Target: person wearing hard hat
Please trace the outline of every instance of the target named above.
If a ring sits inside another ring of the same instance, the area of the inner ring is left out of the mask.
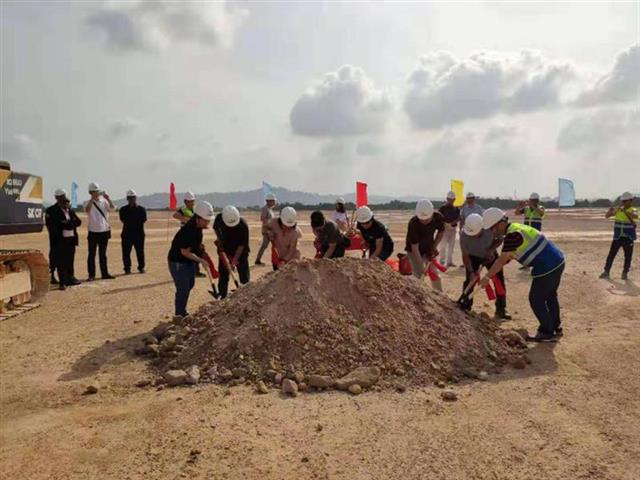
[[[81,221],[76,214],[70,207],[70,203],[67,197],[67,192],[63,189],[57,189],[55,192],[56,203],[45,210],[45,222],[49,235],[51,249],[50,256],[50,261],[52,261],[54,270],[57,270],[59,278],[59,290],[65,290],[67,286],[73,286],[81,283],[74,276],[74,267],[75,251],[78,244],[78,240],[77,227],[81,226]]]
[[[328,259],[345,257],[345,248],[349,245],[349,241],[346,237],[342,235],[338,226],[333,220],[327,220],[320,210],[312,212],[310,219],[311,226],[316,237],[317,249],[321,258],[328,258]]]
[[[415,215],[410,220],[408,224],[405,249],[407,253],[412,266],[413,275],[418,279],[422,279],[427,269],[433,269],[432,260],[438,256],[438,247],[445,233],[445,224],[443,215],[439,212],[434,210],[432,202],[427,199],[422,199],[416,203]],[[437,291],[442,291],[441,279],[432,280],[432,285]]]
[[[497,208],[488,208],[483,215],[483,229],[491,230],[495,238],[504,238],[501,254],[487,273],[481,280],[479,286],[483,289],[495,275],[510,261],[514,259],[523,265],[532,267],[531,274],[533,278],[529,293],[529,303],[539,323],[537,334],[527,338],[532,341],[543,342],[553,341],[562,334],[560,314],[560,308],[557,291],[560,285],[565,265],[565,258],[562,251],[539,231],[532,227],[522,224],[510,222],[504,211]]]
[[[135,249],[137,260],[137,269],[139,273],[145,273],[145,256],[144,247],[145,239],[144,224],[147,220],[147,213],[145,208],[137,204],[137,195],[135,191],[131,189],[126,192],[127,205],[122,206],[119,210],[119,217],[122,224],[121,242],[124,273],[128,275],[131,273],[131,249]]]
[[[357,209],[356,213],[357,229],[359,230],[364,241],[368,247],[370,259],[378,259],[384,261],[388,259],[393,252],[394,247],[394,243],[390,235],[386,226],[375,218],[371,209],[367,206],[362,206]]]
[[[87,264],[89,281],[94,280],[96,275],[95,262],[96,250],[98,251],[100,271],[102,279],[114,279],[115,277],[110,274],[108,270],[107,251],[108,243],[111,236],[111,228],[109,220],[109,212],[115,207],[108,194],[102,190],[96,182],[90,182],[88,190],[91,196],[90,200],[86,202],[85,207],[88,218],[88,253]]]
[[[172,217],[180,221],[181,225],[185,225],[194,215],[194,208],[196,197],[194,193],[190,191],[185,193],[183,201],[184,205],[177,209]],[[200,271],[200,266],[199,262],[196,266],[196,277],[205,277],[206,275]]]
[[[332,215],[332,220],[338,227],[340,231],[345,232],[349,229],[349,220],[348,215],[346,211],[345,205],[345,201],[343,197],[338,197],[335,202],[335,209]]]
[[[221,300],[227,296],[230,272],[228,268],[237,271],[240,283],[245,284],[250,281],[249,254],[250,250],[249,245],[249,228],[247,223],[235,206],[229,205],[223,208],[222,212],[216,215],[213,226],[213,229],[217,237],[216,244],[218,248],[218,269],[220,276],[218,280],[218,287]],[[225,261],[228,260],[228,266]]]
[[[538,193],[531,193],[528,201],[521,202],[515,210],[515,215],[524,215],[524,224],[532,227],[540,231],[542,230],[542,221],[545,215],[545,208],[540,203],[540,198]]]
[[[213,206],[208,202],[202,201],[195,204],[193,214],[174,236],[168,255],[168,267],[176,288],[174,304],[175,308],[174,312],[176,316],[183,317],[188,315],[187,306],[190,292],[195,283],[196,265],[203,264],[205,268],[209,268],[207,261],[202,256],[204,252],[203,239],[203,230],[207,228],[214,216]]]
[[[58,188],[54,193],[55,203],[45,210],[45,225],[48,233],[49,241],[49,252],[48,259],[49,263],[50,281],[51,285],[58,285],[59,283],[55,276],[56,268],[57,270],[56,263],[57,261],[55,256],[56,252],[56,245],[58,237],[58,231],[54,234],[52,231],[52,226],[50,223],[50,214],[60,209],[60,205],[67,201],[67,194],[66,190]]]
[[[466,195],[466,199],[464,204],[461,209],[460,214],[460,230],[464,225],[465,220],[470,214],[475,213],[483,216],[484,208],[476,203],[476,195],[472,192],[468,192]]]
[[[599,278],[609,278],[611,268],[619,250],[622,248],[624,253],[624,263],[622,275],[622,280],[628,280],[628,273],[631,267],[633,252],[633,245],[636,238],[637,223],[639,218],[637,209],[632,206],[635,196],[629,192],[624,192],[620,198],[620,205],[608,209],[605,218],[614,218],[614,232],[612,241],[603,272]]]
[[[460,244],[463,261],[466,271],[466,276],[463,285],[463,293],[466,291],[467,287],[480,272],[480,269],[484,266],[489,270],[498,258],[498,254],[496,249],[497,243],[492,232],[483,228],[483,216],[474,213],[468,216],[460,235]],[[506,284],[503,270],[497,273],[497,277],[505,289],[505,292],[496,292],[495,308],[495,317],[507,320],[512,318],[506,311]],[[473,302],[473,298],[467,295],[464,299],[463,307],[468,310],[472,309]]]
[[[272,264],[274,270],[278,270],[281,264],[287,263],[295,259],[301,259],[301,253],[298,247],[298,241],[302,237],[302,233],[300,229],[297,225],[297,212],[293,207],[287,206],[281,210],[279,218],[274,218],[267,224],[266,231],[274,249],[272,257]]]
[[[442,214],[445,228],[441,244],[442,246],[440,250],[440,263],[449,266],[455,266],[453,262],[453,253],[455,245],[456,234],[458,222],[460,221],[460,209],[454,205],[456,198],[455,192],[449,191],[446,197],[446,203],[437,210]]]
[[[268,193],[265,197],[265,204],[260,211],[260,219],[262,227],[261,234],[262,232],[262,242],[256,257],[255,264],[260,266],[265,264],[262,261],[262,257],[270,242],[270,239],[268,234],[267,227],[274,217],[273,207],[275,207],[277,200],[276,196],[272,193]]]

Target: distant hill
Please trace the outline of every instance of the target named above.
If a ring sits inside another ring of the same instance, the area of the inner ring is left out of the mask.
[[[264,202],[262,188],[248,191],[201,193],[196,193],[197,199],[208,201],[218,209],[226,205],[234,205],[241,208],[261,206]],[[333,203],[337,197],[341,196],[348,202],[355,202],[355,193],[342,195],[332,194],[321,194],[290,190],[280,187],[274,187],[273,191],[277,197],[279,203],[314,205]],[[169,193],[155,193],[138,197],[139,204],[152,209],[159,209],[166,208],[169,203]],[[396,200],[407,202],[415,201],[420,197],[414,196],[406,196],[398,197],[375,195],[369,195],[370,204],[379,204],[386,203]],[[179,206],[183,202],[184,192],[176,194]],[[118,207],[126,203],[126,198],[113,201]]]

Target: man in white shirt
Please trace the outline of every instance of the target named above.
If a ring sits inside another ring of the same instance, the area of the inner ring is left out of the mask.
[[[111,279],[116,278],[109,274],[107,260],[107,247],[111,234],[109,219],[109,211],[115,207],[107,193],[101,191],[100,187],[97,183],[93,182],[89,184],[89,193],[92,197],[85,205],[85,210],[88,216],[88,256],[87,261],[88,275],[90,281],[95,279],[95,260],[96,250],[98,250],[101,275],[102,279]]]

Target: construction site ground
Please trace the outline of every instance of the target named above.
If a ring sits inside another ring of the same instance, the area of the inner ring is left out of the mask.
[[[548,213],[544,228],[548,236],[563,249],[568,260],[560,292],[565,335],[561,342],[529,346],[530,365],[522,370],[506,369],[486,382],[466,381],[449,386],[458,394],[457,402],[443,402],[437,386],[413,387],[404,392],[366,392],[357,396],[342,392],[310,393],[287,399],[276,390],[261,396],[250,386],[229,387],[211,384],[172,389],[138,388],[135,383],[150,376],[148,363],[132,353],[147,332],[172,314],[174,290],[165,261],[169,243],[177,227],[166,212],[152,212],[147,227],[147,274],[123,276],[118,226],[109,245],[109,266],[117,280],[88,282],[63,292],[51,290],[38,308],[0,322],[0,477],[15,479],[172,479],[176,478],[243,479],[323,478],[327,479],[636,479],[640,468],[640,251],[628,282],[620,281],[622,250],[609,280],[598,280],[611,240],[611,225],[600,210],[573,210]],[[528,305],[529,274],[510,264],[507,268],[508,307],[514,318],[504,327],[535,329],[537,324]],[[45,232],[40,234],[0,237],[0,249],[33,248],[49,251]],[[409,212],[383,212],[377,217],[389,225],[398,253],[403,247]],[[446,274],[443,283],[448,297],[458,298],[465,270],[455,267]],[[306,212],[300,212],[303,256],[313,257],[312,235]],[[210,300],[206,278],[199,278],[190,298],[190,310]],[[83,227],[75,266],[78,278],[86,280],[86,232]],[[260,241],[259,217],[247,213],[251,229],[252,261]],[[476,302],[475,310],[493,313],[493,306],[484,299]],[[97,394],[83,395],[87,384],[98,382]],[[271,269],[251,266],[253,280]],[[206,243],[212,251],[213,231],[206,232]],[[453,260],[460,265],[459,247]]]

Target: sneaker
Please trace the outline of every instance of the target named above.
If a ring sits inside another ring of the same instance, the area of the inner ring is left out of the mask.
[[[103,280],[105,279],[109,280],[107,279],[115,279],[116,277],[110,274],[106,274],[101,277]]]
[[[126,275],[130,275],[131,273],[131,271],[129,270],[124,270],[124,274]]]
[[[555,338],[553,334],[546,334],[542,332],[537,332],[535,336],[529,336],[527,337],[527,341],[537,342],[541,343],[546,342],[554,342]]]
[[[64,284],[60,284],[58,288],[58,289],[62,291],[66,290],[66,288]]]
[[[609,273],[608,271],[604,271],[604,272],[600,274],[599,278],[602,279],[609,279],[610,277]]]
[[[505,311],[503,310],[496,310],[494,317],[496,318],[504,320],[511,320],[512,318],[512,316]]]
[[[54,285],[58,285],[59,283],[59,281],[53,276],[51,276],[50,283],[50,284]]]
[[[81,283],[78,279],[74,278],[73,278],[69,281],[68,285],[71,286],[75,286],[80,284]]]
[[[206,275],[205,274],[201,272],[197,272],[195,276],[198,277],[203,278],[201,277],[206,277]]]
[[[554,336],[558,338],[562,337],[563,335],[563,329],[564,328],[560,327],[556,329],[555,328]]]
[[[623,280],[628,280],[628,274],[627,272],[623,272],[621,278]]]
[[[144,268],[143,268],[138,268],[138,272],[141,274],[147,273],[146,272]]]
[[[266,265],[262,262],[263,261],[257,260],[255,261],[255,265],[260,266]]]

